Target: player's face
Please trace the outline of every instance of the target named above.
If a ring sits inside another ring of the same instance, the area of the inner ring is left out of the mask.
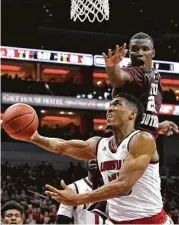
[[[109,107],[107,111],[107,127],[109,127],[109,125],[112,129],[114,128],[118,128],[122,126],[122,125],[126,125],[129,121],[129,120],[134,119],[134,110],[131,109],[128,104],[127,104],[125,99],[121,97],[117,97],[119,98],[114,98],[111,102]]]
[[[97,169],[97,161],[94,159],[90,160],[89,159],[87,166],[89,172],[93,174]]]
[[[152,64],[152,59],[155,55],[155,50],[153,49],[153,45],[151,41],[152,40],[146,39],[132,39],[130,43],[129,55],[131,59],[132,65],[133,66],[139,66],[149,68],[151,68]]]
[[[21,214],[18,210],[14,209],[9,209],[11,210],[7,210],[4,217],[3,222],[3,224],[23,224],[23,219]]]

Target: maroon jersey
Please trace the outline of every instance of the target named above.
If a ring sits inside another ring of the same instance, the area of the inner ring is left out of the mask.
[[[143,130],[145,130],[149,132],[156,137],[157,137],[158,133],[158,113],[159,113],[162,102],[162,89],[160,83],[160,75],[157,71],[153,69],[149,72],[145,72],[142,68],[129,66],[130,67],[127,67],[121,68],[130,74],[132,78],[132,81],[119,88],[114,89],[113,92],[113,97],[115,96],[114,95],[120,92],[129,93],[133,95],[137,98],[140,99],[143,104],[144,108],[144,114],[139,128]]]

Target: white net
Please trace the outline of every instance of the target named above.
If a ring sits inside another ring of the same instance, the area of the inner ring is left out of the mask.
[[[87,19],[90,21],[88,22],[93,22],[96,20],[98,20],[98,22],[102,22],[104,20],[109,20],[109,4],[108,0],[71,0],[71,18],[74,22],[75,21],[78,19],[82,22],[83,22]]]

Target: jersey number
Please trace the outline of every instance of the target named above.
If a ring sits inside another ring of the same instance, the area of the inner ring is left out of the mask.
[[[147,111],[153,112],[157,111],[155,109],[155,97],[153,96],[149,96],[148,99],[147,107]]]

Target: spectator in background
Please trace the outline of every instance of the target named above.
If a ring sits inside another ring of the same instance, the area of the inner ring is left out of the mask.
[[[36,224],[36,222],[33,218],[33,216],[30,212],[27,216],[27,218],[25,222],[25,224]]]
[[[57,211],[56,205],[52,205],[50,209],[49,216],[51,218],[51,222],[54,223],[56,221]]]
[[[55,200],[54,202],[49,198],[41,198],[39,204],[33,204],[33,201],[36,196],[36,192],[43,195],[45,190],[44,186],[39,185],[37,186],[40,171],[42,177],[44,173],[48,166],[45,161],[38,165],[34,166],[25,164],[20,164],[12,166],[12,162],[2,161],[2,177],[1,190],[2,188],[1,203],[2,205],[8,201],[12,200],[11,195],[18,191],[18,193],[13,200],[17,201],[16,197],[20,197],[17,195],[19,194],[21,198],[20,203],[25,209],[26,219],[24,223],[27,224],[42,224],[44,221],[44,215],[46,211],[49,211],[50,223],[54,223],[56,216],[56,210],[59,205],[54,205],[56,204]],[[177,223],[179,224],[179,215],[177,216],[179,208],[179,199],[178,195],[179,185],[179,178],[170,177],[170,180],[169,182],[165,176],[162,180],[162,193],[164,205],[164,208],[174,221],[178,221]],[[59,185],[61,177],[62,179],[63,177],[68,184],[73,182],[77,180],[81,175],[80,179],[87,176],[84,169],[85,168],[79,169],[81,167],[72,163],[69,166],[69,173],[65,170],[55,170],[55,181],[54,177],[50,177],[51,180],[50,183],[55,183],[55,185]],[[36,211],[41,212],[41,221],[35,221],[32,216],[32,212]],[[44,183],[46,183],[49,178],[46,180],[46,177],[44,177]],[[32,190],[34,192],[28,192]],[[30,178],[32,175],[33,179]]]
[[[50,224],[51,223],[51,219],[49,215],[49,212],[47,211],[44,212],[43,223],[41,224]]]
[[[24,218],[24,208],[17,202],[12,200],[12,201],[7,202],[2,206],[1,211],[2,220],[3,224],[23,224]]]
[[[174,209],[173,212],[172,217],[171,217],[174,223],[177,224],[179,223],[179,209]]]

